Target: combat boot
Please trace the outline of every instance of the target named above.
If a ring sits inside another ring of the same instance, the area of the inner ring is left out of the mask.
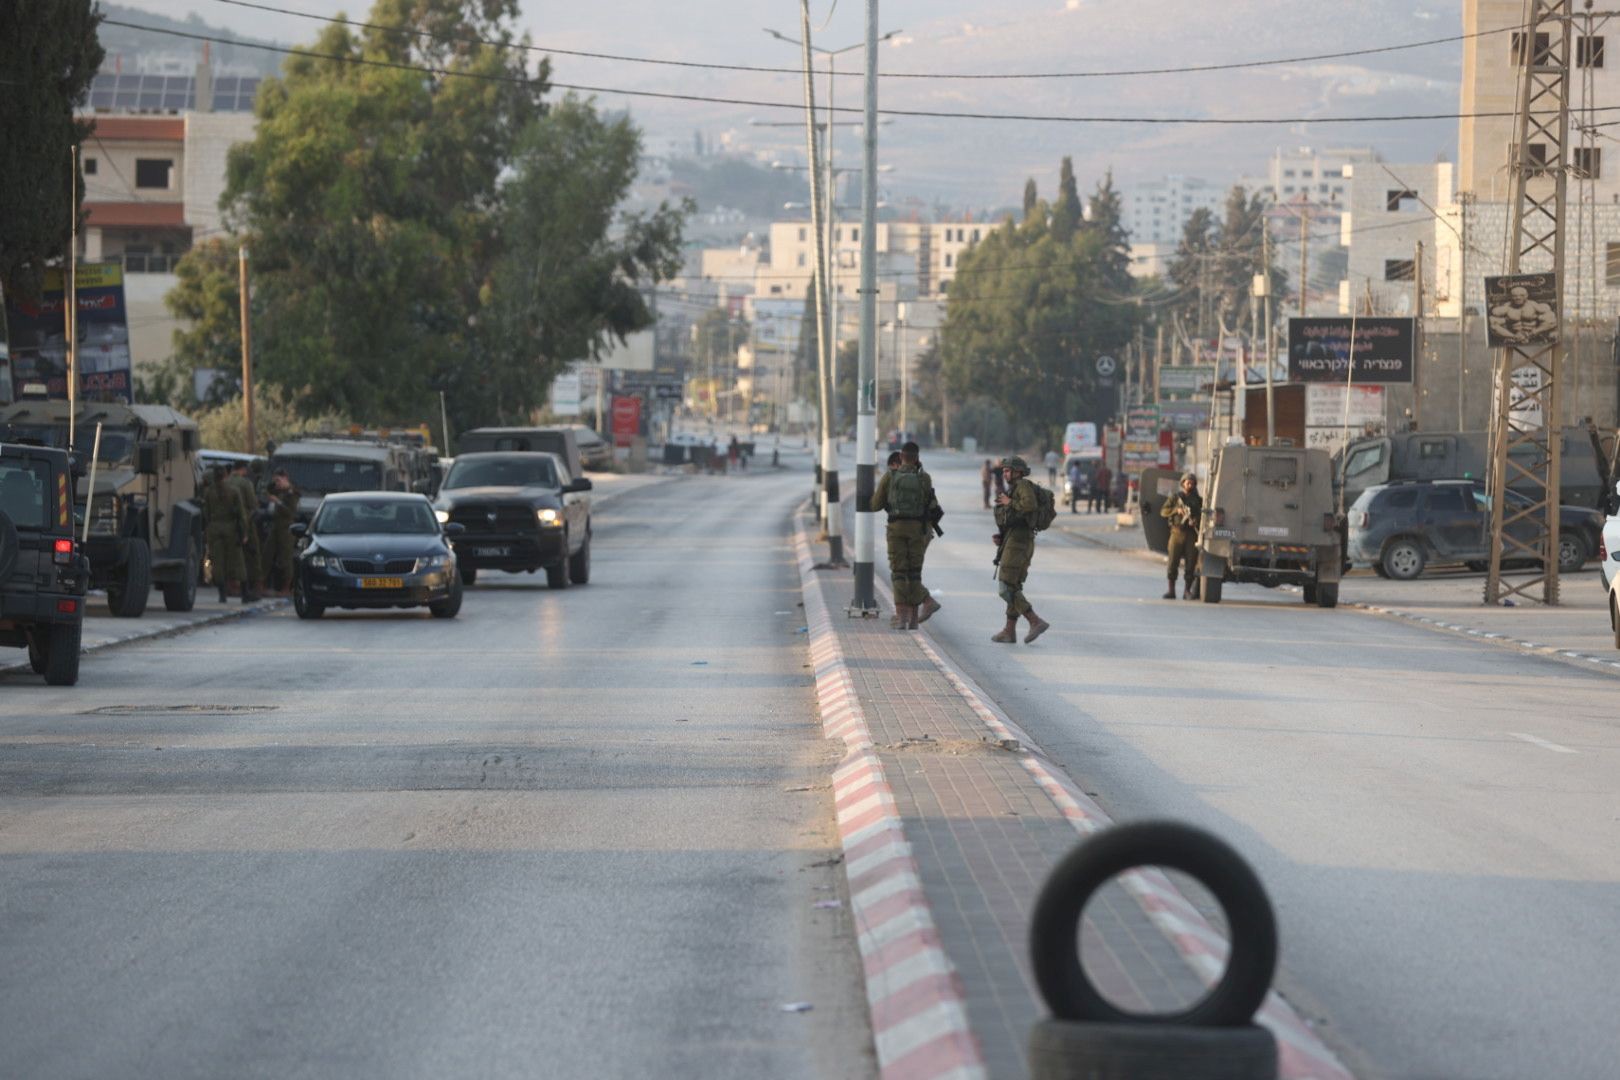
[[[1017,637],[1017,619],[1013,618],[1008,620],[1000,632],[992,636],[991,641],[999,643],[1016,643]]]
[[[901,629],[903,622],[900,606],[896,604],[896,609],[889,621],[889,625],[891,629]]]
[[[920,607],[915,622],[918,624],[925,622],[942,608],[942,605],[935,600],[930,595]]]
[[[1166,591],[1163,595],[1162,599],[1172,600],[1176,599],[1175,580],[1172,576],[1168,582]]]
[[[896,604],[896,615],[892,624],[895,629],[902,630],[908,629],[910,624],[912,607],[911,605]]]
[[[1049,623],[1042,619],[1031,609],[1025,616],[1029,623],[1029,630],[1024,640],[1026,644],[1032,643],[1050,627]]]
[[[907,614],[908,620],[905,629],[914,631],[919,629],[920,625],[919,612],[920,608],[919,605],[910,605],[907,610]]]

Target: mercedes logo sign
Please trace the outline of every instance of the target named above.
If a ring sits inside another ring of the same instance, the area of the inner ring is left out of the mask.
[[[1117,361],[1111,356],[1104,355],[1098,357],[1095,363],[1096,372],[1100,376],[1105,377],[1110,377],[1115,374],[1117,367]]]

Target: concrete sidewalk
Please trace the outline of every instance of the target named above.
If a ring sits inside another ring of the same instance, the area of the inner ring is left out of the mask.
[[[1051,867],[1083,836],[1111,822],[932,642],[927,634],[890,631],[886,620],[845,617],[852,582],[846,570],[815,570],[804,518],[799,519],[795,542],[803,581],[809,645],[824,729],[844,742],[847,754],[833,781],[853,914],[858,929],[880,1066],[885,1077],[979,1076],[1027,1076],[1026,1048],[1030,1026],[1044,1013],[1030,970],[1027,941],[1030,910]],[[1137,871],[1099,893],[1088,907],[1082,937],[1088,972],[1109,999],[1132,1012],[1164,1011],[1191,1003],[1224,968],[1226,938],[1158,871]],[[1341,1078],[1349,1075],[1288,1005],[1273,993],[1260,1017],[1277,1034],[1284,1077]]]
[[[1620,656],[1608,618],[1606,591],[1595,561],[1578,573],[1560,576],[1561,603],[1553,608],[1515,597],[1509,606],[1483,604],[1484,574],[1452,568],[1434,568],[1415,581],[1403,582],[1381,578],[1368,569],[1353,569],[1341,585],[1340,605],[1585,667],[1620,674]],[[1079,542],[1163,564],[1164,557],[1148,550],[1140,525],[1117,527],[1113,515],[1060,515],[1054,527]]]

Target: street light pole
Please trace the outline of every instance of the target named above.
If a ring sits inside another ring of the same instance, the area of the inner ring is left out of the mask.
[[[860,335],[858,361],[856,458],[857,486],[855,593],[850,609],[863,615],[877,613],[874,579],[875,516],[870,507],[875,487],[876,363],[876,322],[877,290],[876,267],[877,140],[876,131],[877,89],[878,0],[867,0],[866,52],[864,102],[860,289]]]

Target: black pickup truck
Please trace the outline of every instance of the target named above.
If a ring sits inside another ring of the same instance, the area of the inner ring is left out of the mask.
[[[74,472],[66,450],[19,443],[0,443],[0,645],[27,649],[32,668],[51,685],[73,685],[78,680],[84,600],[90,569],[74,535]]]
[[[434,503],[439,522],[464,526],[452,541],[463,584],[473,585],[481,569],[529,572],[544,569],[551,589],[588,583],[590,575],[591,511],[591,480],[577,477],[557,454],[530,450],[459,453]]]

